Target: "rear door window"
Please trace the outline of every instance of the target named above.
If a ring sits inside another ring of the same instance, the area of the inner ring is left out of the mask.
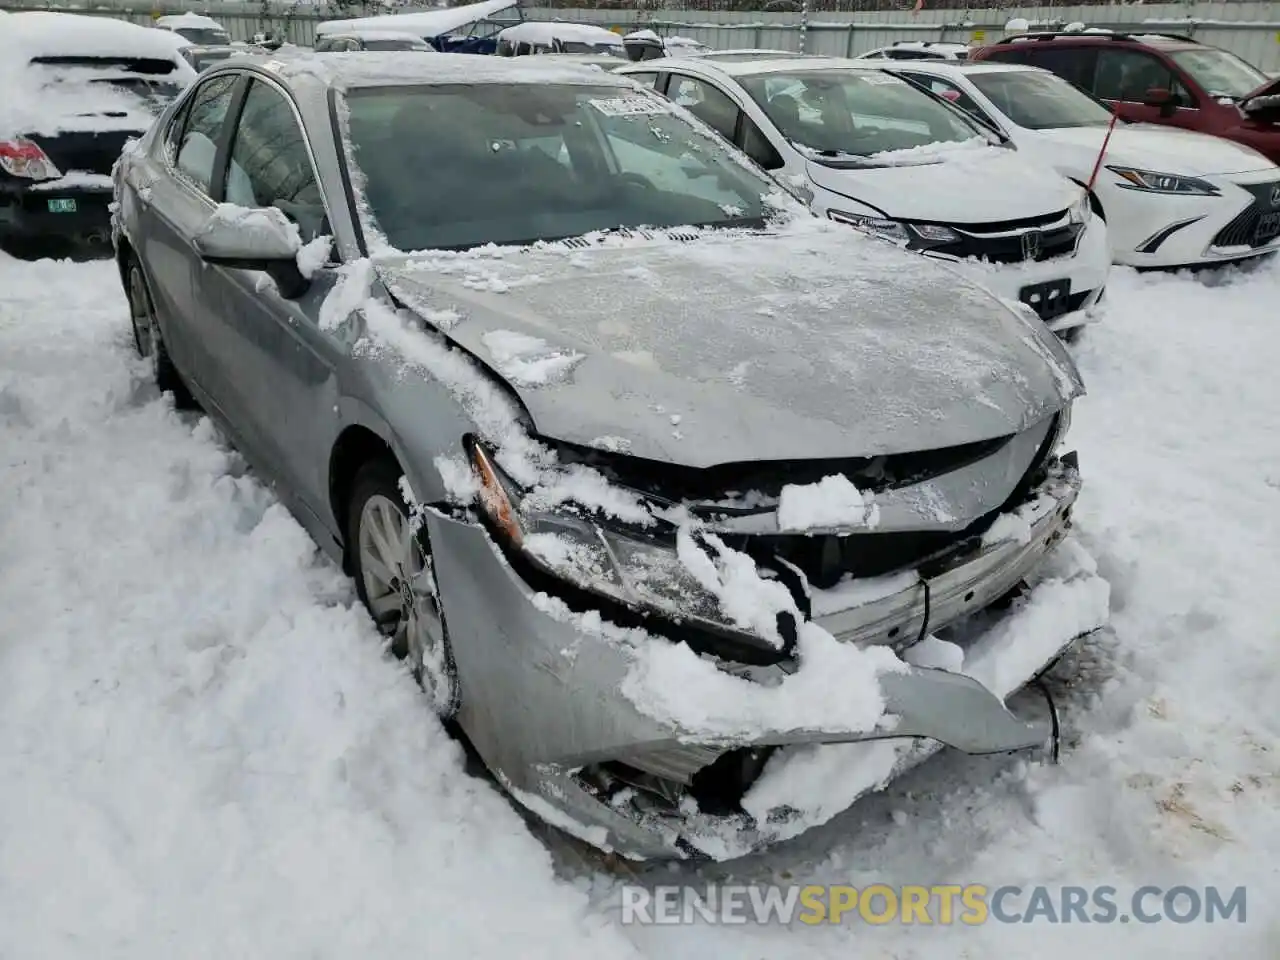
[[[203,193],[210,194],[218,143],[238,76],[233,73],[206,80],[195,92],[186,111],[176,154],[176,167],[183,176]]]
[[[993,51],[990,58],[1001,61],[1025,63],[1048,70],[1085,89],[1092,91],[1097,51],[1094,47],[1057,45],[1052,41],[1025,41],[1012,47]]]

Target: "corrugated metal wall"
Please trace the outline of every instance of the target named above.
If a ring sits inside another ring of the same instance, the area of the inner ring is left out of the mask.
[[[663,34],[691,36],[716,48],[749,47],[799,49],[802,35],[806,51],[847,57],[901,39],[996,40],[1011,17],[1021,17],[1046,28],[1078,21],[1097,27],[1163,30],[1190,34],[1202,41],[1229,49],[1265,70],[1280,73],[1280,0],[1261,2],[1218,1],[1213,2],[1071,6],[1023,6],[953,10],[894,11],[810,14],[803,32],[799,13],[717,12],[666,10],[603,10],[531,8],[526,11],[529,18],[589,21],[628,29],[643,25]],[[316,22],[337,15],[307,3],[245,2],[166,3],[141,0],[95,0],[92,10],[65,0],[0,0],[0,9],[56,9],[149,22],[154,13],[176,13],[185,9],[208,14],[225,24],[235,39],[248,40],[256,33],[269,31],[303,45],[312,45]]]
[[[975,8],[962,12],[953,10],[889,11],[870,13],[810,13],[804,33],[806,52],[844,56],[854,55],[904,39],[943,39],[967,42],[999,39],[1008,20],[1017,16],[1048,29],[1078,21],[1094,27],[1161,30],[1189,34],[1202,41],[1229,49],[1263,69],[1280,73],[1280,2],[1219,2],[1195,3]],[[801,16],[797,13],[642,11],[529,9],[526,15],[543,19],[588,20],[610,26],[646,25],[661,34],[679,34],[701,40],[716,48],[747,47],[799,49]]]

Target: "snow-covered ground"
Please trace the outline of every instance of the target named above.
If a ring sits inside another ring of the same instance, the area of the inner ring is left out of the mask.
[[[1076,530],[1112,584],[1113,626],[1056,671],[1069,738],[1061,766],[944,754],[815,831],[761,856],[716,867],[638,870],[642,884],[731,879],[751,882],[1023,885],[1249,887],[1247,923],[962,926],[620,927],[618,875],[548,851],[489,782],[467,776],[461,751],[437,725],[409,677],[385,656],[349,585],[202,419],[174,414],[131,355],[126,311],[112,263],[18,262],[0,255],[0,957],[290,957],[749,958],[1161,957],[1274,957],[1280,931],[1269,902],[1280,890],[1280,392],[1280,264],[1217,281],[1115,274],[1108,320],[1076,348],[1090,393],[1078,406],[1072,434],[1087,478]]]

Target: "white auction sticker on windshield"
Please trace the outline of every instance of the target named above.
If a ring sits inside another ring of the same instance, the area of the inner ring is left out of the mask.
[[[660,100],[640,95],[613,98],[591,99],[587,102],[605,116],[629,116],[666,114],[671,112],[670,105]]]

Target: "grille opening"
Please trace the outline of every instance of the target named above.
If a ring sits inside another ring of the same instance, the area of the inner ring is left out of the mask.
[[[1039,240],[1034,246],[1024,245],[1025,234],[997,237],[975,236],[963,236],[960,240],[944,244],[930,245],[927,251],[943,253],[960,258],[975,258],[997,263],[1039,262],[1068,254],[1074,251],[1081,228],[1080,224],[1073,224],[1058,229],[1040,232]]]
[[[1272,205],[1271,194],[1280,184],[1272,182],[1261,184],[1241,186],[1255,196],[1253,202],[1216,234],[1211,244],[1216,247],[1260,247],[1280,236],[1280,204]]]
[[[649,460],[544,438],[544,442],[554,447],[561,463],[580,463],[597,469],[614,482],[662,500],[674,501],[725,500],[752,493],[776,499],[784,485],[815,483],[834,473],[844,474],[858,489],[875,493],[919,482],[957,470],[991,455],[1013,439],[1013,434],[940,449],[872,457],[730,463],[704,468],[694,468]],[[697,511],[703,515],[731,516],[740,510],[718,504],[714,507],[705,505]]]

